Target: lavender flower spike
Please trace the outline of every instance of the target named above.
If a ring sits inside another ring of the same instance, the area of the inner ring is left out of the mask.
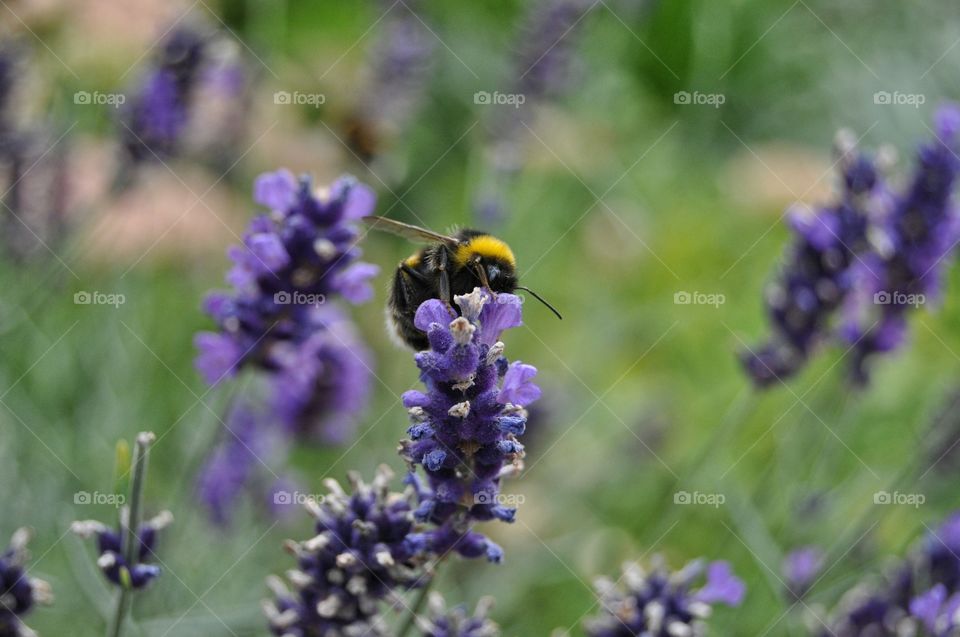
[[[26,546],[30,535],[28,529],[19,529],[14,533],[8,549],[0,555],[0,637],[36,637],[35,633],[21,622],[21,617],[27,613],[38,603],[49,603],[52,599],[49,585],[44,581],[28,576],[25,569],[25,564],[29,556]]]
[[[289,430],[328,442],[346,439],[356,412],[363,404],[369,382],[369,355],[344,318],[330,303],[336,295],[356,304],[373,297],[369,281],[377,272],[377,267],[359,261],[357,220],[372,211],[376,199],[369,188],[346,176],[327,189],[315,190],[309,177],[295,178],[289,171],[281,170],[258,177],[253,194],[258,203],[273,210],[271,214],[254,217],[244,238],[244,245],[231,247],[229,254],[235,265],[226,278],[234,289],[228,293],[212,293],[205,301],[205,310],[218,322],[219,331],[199,333],[195,340],[199,353],[195,365],[211,385],[246,368],[258,369],[274,380],[275,403],[285,407],[278,413]]]
[[[797,235],[780,273],[766,294],[766,303],[773,334],[768,342],[758,348],[742,352],[741,359],[748,374],[757,386],[766,387],[793,375],[802,368],[818,343],[830,334],[833,316],[852,289],[851,269],[867,246],[868,211],[882,192],[876,166],[872,160],[857,152],[849,135],[841,132],[836,143],[842,169],[841,188],[837,202],[810,214],[796,210],[791,216],[791,226]]]
[[[97,563],[107,580],[120,587],[130,589],[140,589],[145,587],[160,574],[160,567],[147,563],[151,560],[155,550],[158,532],[173,522],[173,515],[168,511],[163,511],[152,519],[143,523],[138,530],[139,547],[136,553],[137,561],[130,565],[124,557],[121,550],[121,530],[111,528],[95,520],[77,521],[72,524],[71,530],[82,538],[96,537],[99,556]],[[130,510],[125,508],[122,513],[128,516]]]
[[[489,611],[493,605],[493,597],[484,597],[479,601],[473,614],[468,616],[466,608],[461,605],[448,609],[442,595],[433,591],[429,596],[426,614],[417,618],[417,626],[423,637],[497,637],[501,634],[499,626],[487,617]]]
[[[189,119],[190,102],[211,44],[211,35],[194,27],[180,26],[172,30],[160,45],[153,64],[129,102],[121,112],[120,136],[126,156],[135,163],[173,156],[179,150]]]
[[[303,542],[288,542],[288,548],[298,559],[298,568],[288,573],[290,588],[279,578],[271,577],[267,582],[276,598],[263,603],[272,635],[287,637],[313,637],[322,635],[367,636],[373,637],[385,634],[385,625],[380,613],[381,602],[392,598],[398,593],[426,582],[423,566],[430,556],[417,552],[406,539],[413,528],[412,492],[400,493],[389,492],[389,487],[393,474],[386,466],[381,466],[371,484],[364,483],[356,473],[349,474],[352,490],[348,494],[334,479],[324,482],[330,493],[320,501],[308,501],[307,507],[316,519],[316,535]]]
[[[512,522],[517,510],[500,502],[500,478],[519,472],[525,450],[517,438],[523,434],[527,415],[524,407],[539,397],[541,391],[532,381],[536,368],[517,362],[509,363],[503,355],[502,331],[522,324],[520,298],[510,294],[495,295],[478,287],[470,294],[454,297],[462,316],[453,319],[450,308],[440,300],[428,300],[418,308],[414,324],[428,335],[430,349],[417,353],[415,359],[427,392],[409,391],[402,396],[413,423],[408,430],[409,438],[401,443],[401,453],[414,471],[420,465],[426,476],[426,484],[413,472],[409,479],[421,498],[416,517],[433,525],[429,531],[412,536],[410,540],[439,555],[454,550],[466,557],[486,556],[490,561],[501,561],[501,548],[471,528],[473,522],[495,519]]]
[[[606,577],[598,580],[596,587],[603,609],[601,614],[585,622],[586,633],[591,637],[629,637],[640,635],[655,637],[670,637],[678,635],[702,635],[713,604],[721,603],[730,606],[739,606],[745,594],[745,584],[734,576],[727,562],[713,562],[706,568],[706,582],[698,589],[693,587],[704,571],[701,562],[692,562],[677,573],[670,573],[662,559],[656,557],[649,573],[636,563],[624,565],[623,586],[619,586]]]
[[[906,316],[910,310],[939,297],[942,275],[960,239],[960,221],[953,198],[953,192],[960,174],[960,105],[948,104],[937,111],[935,125],[936,138],[919,149],[914,176],[906,191],[892,199],[873,237],[875,255],[857,269],[861,292],[849,308],[850,318],[844,334],[855,345],[854,379],[863,384],[867,379],[866,361],[875,354],[893,350],[903,342],[906,329]]]

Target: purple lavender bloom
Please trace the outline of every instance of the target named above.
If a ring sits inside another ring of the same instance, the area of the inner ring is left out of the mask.
[[[868,380],[867,362],[874,354],[891,351],[903,343],[906,327],[906,316],[910,310],[939,296],[942,274],[960,237],[960,222],[952,196],[960,169],[960,161],[956,154],[960,144],[960,107],[950,104],[937,111],[935,124],[936,138],[919,149],[914,176],[906,191],[894,197],[879,225],[873,259],[857,268],[861,292],[858,296],[859,306],[849,309],[852,317],[844,332],[851,343],[855,343],[853,373],[857,382],[864,383]]]
[[[221,526],[229,525],[236,502],[243,492],[251,487],[257,477],[264,458],[269,457],[275,445],[271,432],[265,426],[263,415],[255,412],[253,407],[244,403],[233,405],[226,424],[227,432],[206,459],[200,471],[197,483],[198,497],[209,513],[213,522]]]
[[[704,629],[704,621],[710,614],[711,606],[718,603],[730,606],[740,606],[746,591],[744,583],[734,575],[727,562],[714,562],[707,566],[705,581],[699,588],[695,587],[704,570],[701,562],[692,562],[678,572],[671,574],[662,559],[656,558],[649,572],[636,563],[625,565],[621,587],[608,578],[600,578],[595,585],[603,608],[601,614],[584,622],[586,631],[590,637],[631,637],[637,635],[656,637],[670,637],[676,635],[700,635]]]
[[[909,609],[912,616],[919,619],[931,637],[950,637],[957,634],[957,630],[960,626],[960,593],[955,593],[949,597],[945,585],[938,584],[926,592],[910,601]]]
[[[29,539],[29,532],[25,529],[20,529],[14,533],[8,549],[0,555],[0,630],[0,637],[30,637],[36,635],[21,622],[21,617],[29,612],[37,603],[49,603],[52,598],[49,585],[44,581],[28,576],[25,567],[29,556],[26,546]]]
[[[322,635],[384,635],[385,629],[380,613],[381,603],[410,588],[418,586],[426,581],[423,565],[428,556],[414,551],[406,539],[413,529],[412,492],[394,493],[389,490],[392,473],[386,466],[380,466],[371,485],[365,484],[356,473],[349,474],[352,490],[348,494],[334,479],[324,482],[330,492],[322,501],[307,501],[308,508],[316,519],[316,534],[305,542],[291,543],[287,547],[298,559],[298,569],[288,573],[289,587],[279,578],[273,577],[267,581],[276,598],[263,603],[272,634],[285,637],[312,637]]]
[[[889,576],[879,584],[859,584],[846,594],[839,605],[831,625],[822,634],[834,637],[887,636],[892,637],[903,634],[902,630],[911,627],[917,635],[917,623],[923,623],[934,637],[950,634],[950,621],[955,616],[957,608],[954,604],[960,593],[960,512],[955,512],[931,533],[903,560],[892,569]],[[944,626],[947,632],[937,632]]]
[[[846,135],[839,135],[837,145],[841,154],[842,186],[837,203],[805,216],[795,212],[790,219],[796,237],[780,273],[767,292],[766,303],[773,334],[767,343],[757,349],[744,351],[740,357],[746,370],[756,386],[765,387],[787,378],[800,370],[816,346],[829,333],[833,316],[852,289],[851,269],[867,246],[868,210],[882,190],[874,162],[856,151]]]
[[[135,163],[156,158],[161,159],[175,155],[182,142],[182,137],[189,120],[190,102],[211,44],[211,34],[195,27],[178,26],[167,35],[160,46],[152,67],[147,73],[138,89],[121,112],[121,142],[128,158]]]
[[[791,551],[785,558],[781,569],[789,596],[798,600],[803,598],[815,581],[823,566],[824,554],[817,546],[806,546]]]
[[[72,524],[71,531],[84,538],[95,537],[99,554],[97,563],[107,580],[120,587],[134,589],[142,589],[160,574],[160,567],[147,563],[154,556],[158,533],[173,521],[173,515],[168,511],[163,511],[152,519],[141,524],[138,530],[139,546],[136,563],[129,564],[122,554],[121,531],[107,526],[96,520],[77,521]],[[125,515],[128,509],[123,509]]]
[[[349,441],[357,415],[365,407],[371,388],[371,359],[349,320],[334,307],[323,307],[316,313],[317,329],[301,343],[287,346],[279,345],[274,358],[277,368],[271,380],[273,410],[280,420],[298,437],[325,444],[342,444]]]
[[[448,608],[442,595],[433,591],[429,596],[427,610],[425,614],[417,618],[417,626],[423,637],[497,637],[501,634],[499,626],[487,617],[489,612],[493,605],[493,598],[489,597],[482,598],[478,603],[473,614],[468,614],[466,608],[462,604],[452,608]]]
[[[254,199],[274,212],[252,219],[242,246],[233,246],[228,253],[235,264],[227,277],[234,291],[209,294],[204,309],[218,322],[219,332],[198,334],[195,340],[199,353],[195,365],[211,385],[245,368],[260,370],[270,379],[276,412],[287,430],[326,442],[344,441],[349,435],[354,417],[365,402],[370,381],[369,355],[341,313],[326,304],[333,296],[341,296],[354,303],[371,298],[369,279],[377,273],[376,267],[358,261],[356,220],[372,211],[375,201],[372,191],[350,178],[341,178],[325,192],[315,192],[309,178],[296,179],[286,169],[262,175],[255,182]]]
[[[430,348],[414,356],[427,392],[412,390],[402,396],[413,422],[408,431],[409,438],[401,443],[401,454],[413,469],[421,465],[426,476],[426,483],[412,473],[409,479],[421,497],[416,517],[434,527],[410,539],[438,555],[454,550],[466,557],[486,556],[490,561],[501,561],[502,549],[482,535],[470,530],[472,522],[496,519],[512,523],[517,509],[500,504],[500,478],[518,472],[525,451],[517,438],[524,433],[526,418],[525,406],[541,395],[532,379],[537,369],[517,362],[510,364],[503,355],[502,331],[522,324],[520,298],[510,294],[494,294],[477,287],[471,294],[454,297],[462,316],[454,318],[449,307],[439,299],[428,300],[418,308],[414,324],[428,335]]]

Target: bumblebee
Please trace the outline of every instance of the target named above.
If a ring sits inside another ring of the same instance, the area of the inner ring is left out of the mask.
[[[467,294],[479,285],[495,293],[511,293],[518,289],[527,291],[560,318],[559,312],[532,290],[518,284],[515,256],[507,243],[489,234],[477,230],[463,229],[451,237],[419,227],[378,216],[368,216],[363,219],[374,229],[382,230],[428,245],[401,262],[397,268],[391,285],[387,311],[388,322],[398,340],[417,351],[429,348],[427,336],[414,325],[414,317],[419,305],[430,299],[440,299],[448,305],[453,317],[458,313],[451,302],[454,296]]]

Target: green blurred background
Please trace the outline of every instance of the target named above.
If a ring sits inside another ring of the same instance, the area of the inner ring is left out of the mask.
[[[915,461],[926,471],[934,421],[957,386],[960,340],[956,277],[949,275],[943,308],[914,315],[909,347],[877,363],[871,387],[857,393],[846,386],[841,347],[826,351],[792,383],[754,395],[735,355],[766,335],[761,292],[790,236],[781,215],[791,201],[825,201],[832,187],[830,145],[835,130],[848,126],[869,148],[890,143],[907,166],[938,101],[958,97],[958,18],[950,3],[668,0],[648,3],[602,0],[579,27],[574,91],[556,100],[523,110],[522,171],[505,194],[506,216],[495,231],[515,247],[523,280],[563,310],[562,323],[537,304],[526,307],[525,326],[506,336],[510,356],[538,366],[543,390],[523,477],[504,489],[524,496],[516,525],[487,525],[508,556],[503,565],[457,562],[444,572],[439,585],[449,600],[473,603],[485,593],[498,598],[493,615],[508,635],[583,634],[578,623],[598,609],[589,583],[626,561],[663,553],[676,568],[695,557],[730,559],[750,589],[741,609],[717,609],[711,626],[716,635],[802,634],[811,610],[790,607],[778,578],[782,558],[791,548],[813,543],[842,556],[806,602],[819,615],[864,573],[880,573],[885,563],[958,504],[950,461],[942,460],[918,482],[897,479]],[[76,90],[123,90],[162,31],[186,11],[230,32],[257,78],[242,160],[229,175],[182,161],[156,167],[131,193],[75,217],[69,242],[0,269],[0,478],[5,486],[2,536],[25,524],[35,528],[33,574],[51,581],[58,601],[26,621],[44,636],[100,635],[109,597],[92,564],[92,549],[66,532],[74,518],[112,519],[113,508],[74,504],[76,491],[112,491],[114,445],[144,429],[158,433],[147,489],[148,512],[170,507],[177,519],[160,548],[166,574],[136,601],[134,614],[143,635],[265,635],[259,608],[264,577],[294,565],[279,543],[310,533],[306,514],[276,524],[249,502],[229,533],[210,526],[192,498],[193,473],[216,434],[230,388],[208,391],[193,368],[193,334],[213,326],[198,307],[206,290],[223,285],[224,252],[256,209],[248,197],[254,175],[280,166],[313,173],[320,183],[350,172],[379,191],[378,213],[440,229],[475,223],[470,206],[480,187],[490,118],[472,95],[505,87],[526,2],[423,3],[421,15],[437,38],[431,82],[419,109],[370,170],[342,146],[336,131],[356,98],[359,74],[378,36],[378,20],[391,4],[262,0],[185,3],[38,0],[0,8],[5,33],[33,45],[29,108],[54,114],[76,139],[72,177],[83,191],[110,162],[111,111],[72,103]],[[376,354],[376,388],[354,444],[341,449],[296,449],[291,462],[301,481],[321,492],[320,481],[356,468],[368,476],[380,462],[402,470],[395,448],[408,423],[397,396],[419,383],[410,354],[389,344],[382,326],[387,274],[412,247],[387,235],[367,238],[365,258],[383,267],[374,301],[352,312]],[[321,108],[277,107],[271,97],[278,90],[323,92]],[[925,494],[922,507],[875,506],[873,495],[882,489]],[[118,307],[73,304],[75,291],[122,293],[127,301]],[[723,494],[722,507],[675,505],[676,491]],[[924,95],[921,106],[876,104],[877,90]],[[683,291],[724,295],[717,306],[674,304],[674,294]],[[675,104],[677,91],[724,95],[722,106]]]

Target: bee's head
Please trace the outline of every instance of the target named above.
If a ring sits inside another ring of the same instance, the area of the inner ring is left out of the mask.
[[[465,237],[457,248],[454,257],[456,264],[460,267],[465,267],[476,273],[481,284],[488,285],[493,292],[513,292],[517,287],[516,265],[515,258],[511,249],[505,242],[493,236],[484,234],[478,234]]]

